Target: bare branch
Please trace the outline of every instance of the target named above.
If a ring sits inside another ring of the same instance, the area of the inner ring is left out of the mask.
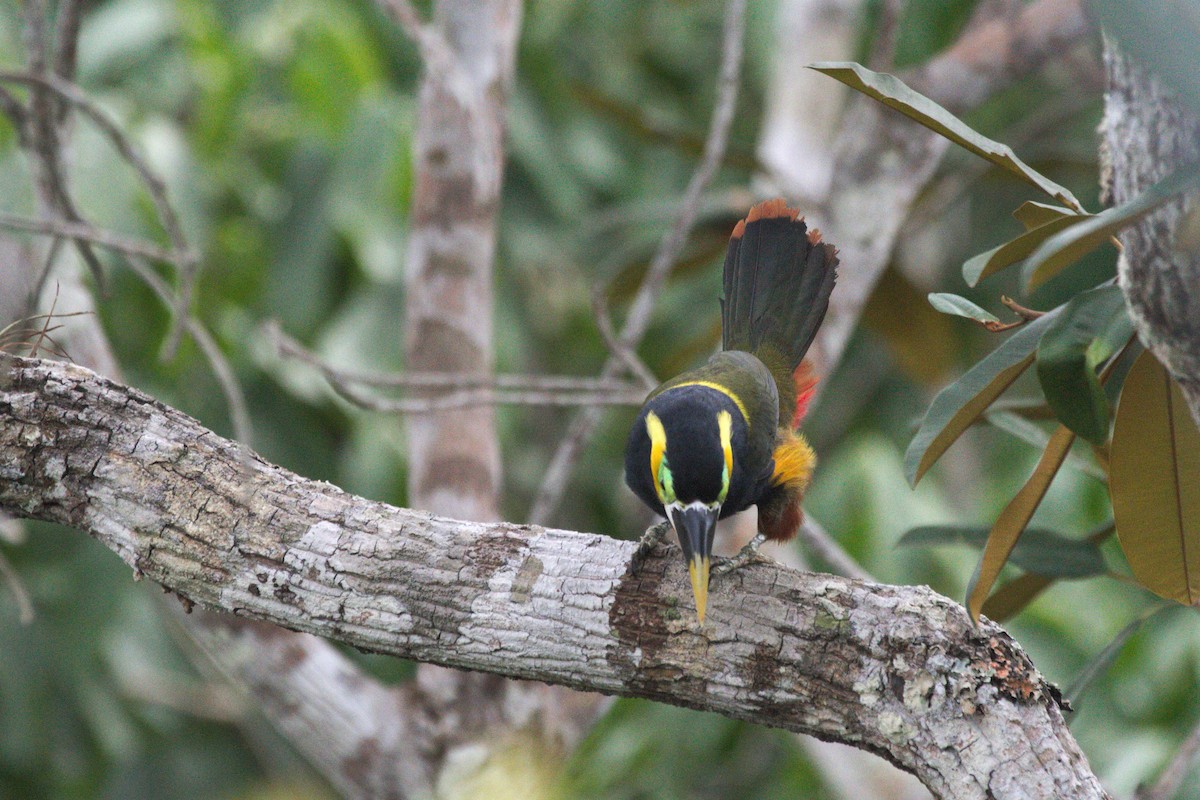
[[[501,405],[514,405],[560,407],[640,406],[645,396],[645,390],[635,387],[617,391],[607,390],[599,392],[578,392],[505,389],[486,387],[467,389],[425,398],[383,398],[367,394],[334,376],[326,376],[334,390],[350,403],[372,411],[395,414],[427,414],[446,410]]]
[[[236,439],[247,447],[252,446],[253,438],[253,428],[246,405],[245,398],[233,370],[215,340],[201,322],[188,312],[184,318],[185,327],[203,353],[219,383],[229,409]],[[169,287],[150,265],[130,253],[129,264],[134,271],[155,293],[166,306],[172,307],[172,295]]]
[[[512,374],[490,375],[463,373],[410,372],[394,373],[337,368],[283,332],[276,320],[261,325],[261,332],[277,353],[286,358],[293,358],[318,369],[329,379],[345,384],[404,389],[429,389],[509,391],[551,393],[633,393],[639,388],[627,382],[586,377],[548,375],[518,375]]]
[[[175,254],[156,245],[98,228],[83,220],[49,219],[38,219],[9,214],[0,214],[0,227],[81,241],[110,249],[131,256],[138,256],[152,260],[171,262]]]
[[[118,124],[86,95],[78,86],[56,75],[5,71],[0,71],[0,82],[22,83],[33,87],[35,94],[46,91],[52,92],[60,99],[84,113],[107,137],[122,158],[135,169],[148,191],[160,221],[172,244],[172,253],[162,259],[175,265],[179,275],[178,293],[169,304],[175,320],[164,350],[167,358],[172,357],[177,347],[191,303],[196,274],[200,261],[198,254],[190,248],[178,217],[168,196],[165,183],[150,166]],[[81,222],[79,215],[64,207],[64,215],[74,222]]]
[[[187,616],[187,630],[222,673],[241,687],[271,687],[271,691],[256,693],[251,700],[263,710],[271,721],[346,798],[400,797],[399,790],[412,797],[429,797],[433,794],[424,769],[417,766],[420,741],[406,735],[406,724],[416,711],[406,706],[404,693],[389,688],[371,678],[329,643],[317,637],[290,633],[279,628],[226,614],[198,611]]]
[[[747,566],[714,585],[706,626],[678,612],[678,599],[689,593],[686,573],[675,549],[629,572],[635,543],[535,526],[460,522],[372,502],[255,459],[246,467],[235,446],[179,412],[73,365],[0,356],[0,511],[67,524],[92,534],[141,574],[198,604],[340,640],[361,648],[451,666],[684,705],[844,742],[876,752],[919,777],[940,799],[1108,798],[1064,724],[1053,688],[1046,683],[1016,643],[990,621],[974,627],[961,606],[922,587],[888,586],[790,570],[766,561]]]
[[[422,20],[416,9],[409,0],[377,0],[378,4],[416,45],[427,70],[444,73],[448,71],[457,69],[457,60],[441,33],[434,27]]]
[[[851,556],[841,546],[810,514],[807,514],[798,534],[801,541],[814,553],[833,568],[836,574],[862,581],[874,581],[874,577]]]
[[[717,96],[701,162],[689,183],[672,227],[664,237],[632,303],[617,343],[617,352],[636,351],[649,326],[651,315],[671,268],[678,257],[694,224],[702,195],[714,176],[723,157],[735,108],[741,72],[746,5],[745,0],[729,0],[723,24],[721,61],[717,85]],[[548,467],[541,487],[530,512],[530,520],[539,524],[546,523],[558,507],[574,466],[600,420],[602,411],[597,407],[589,407],[580,412],[571,423]],[[607,360],[601,372],[602,378],[613,378],[626,364],[619,355],[613,355]]]
[[[660,383],[646,364],[639,358],[634,350],[621,342],[613,328],[608,309],[606,297],[607,286],[597,286],[592,297],[593,314],[603,341],[611,354],[617,357],[631,374],[638,378],[644,388],[643,395]]]
[[[82,3],[78,0],[59,0],[54,39],[54,74],[60,78],[69,81],[73,80],[76,72],[78,39],[81,22]]]
[[[30,82],[31,98],[26,119],[28,123],[22,138],[36,158],[34,163],[39,199],[43,207],[72,222],[81,222],[82,218],[75,206],[62,175],[59,133],[59,105],[41,81],[53,77],[49,71],[48,42],[46,30],[46,8],[43,0],[28,0],[24,5],[25,19],[24,36],[30,75],[37,79]],[[100,263],[87,240],[75,239],[74,245],[98,285],[104,291],[105,277]]]
[[[1195,765],[1200,754],[1200,724],[1197,724],[1172,757],[1153,786],[1137,791],[1136,800],[1171,800],[1178,794],[1188,773]]]

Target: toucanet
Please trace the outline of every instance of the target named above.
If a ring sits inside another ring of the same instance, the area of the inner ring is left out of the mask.
[[[702,624],[706,610],[713,539],[717,520],[757,505],[759,534],[742,553],[722,566],[745,563],[764,540],[785,541],[795,536],[802,521],[802,498],[811,478],[816,456],[796,429],[815,390],[816,378],[804,357],[824,317],[836,278],[837,250],[780,198],[756,204],[733,229],[723,266],[722,349],[699,368],[675,376],[650,393],[630,431],[625,454],[625,481],[637,496],[675,528],[689,571],[699,620]],[[638,557],[669,529],[665,522],[647,531]]]

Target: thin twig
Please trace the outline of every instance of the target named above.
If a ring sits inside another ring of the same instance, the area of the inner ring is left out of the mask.
[[[86,221],[61,219],[39,219],[8,214],[0,214],[0,227],[57,237],[61,237],[93,244],[122,253],[128,256],[170,262],[174,260],[174,254],[154,244],[98,228]]]
[[[410,0],[377,0],[379,5],[384,11],[414,43],[428,71],[440,73],[449,78],[448,83],[462,100],[468,100],[468,96],[460,94],[467,88],[468,82],[455,78],[460,67],[453,51],[439,30],[422,18]]]
[[[671,267],[685,243],[696,218],[700,200],[722,160],[736,104],[741,69],[746,5],[745,0],[730,0],[726,8],[722,37],[722,51],[715,105],[702,159],[686,190],[673,227],[663,239],[632,304],[617,342],[626,350],[635,351],[648,329],[651,315]],[[551,460],[539,492],[530,513],[530,520],[536,524],[545,524],[557,508],[574,467],[586,443],[599,423],[602,410],[598,407],[589,407],[579,411]],[[601,372],[602,378],[613,378],[626,365],[618,355],[610,355]]]
[[[1000,302],[1026,321],[1032,321],[1044,316],[1047,312],[1031,309],[1021,305],[1011,298],[1002,295]]]
[[[1137,800],[1170,800],[1178,794],[1186,777],[1200,756],[1200,723],[1199,721],[1165,767],[1152,787],[1141,789],[1136,793]]]
[[[507,404],[518,405],[566,407],[619,405],[638,406],[644,401],[644,391],[638,388],[619,393],[609,392],[581,392],[510,390],[487,388],[467,389],[433,397],[392,399],[371,396],[353,386],[327,375],[331,387],[346,400],[358,406],[374,411],[397,414],[417,414],[471,407]]]
[[[846,577],[864,581],[876,581],[874,577],[843,549],[811,515],[806,513],[805,520],[799,531],[799,538],[817,556],[828,564],[836,573]]]
[[[28,118],[28,110],[16,97],[4,87],[0,87],[0,111],[11,120],[21,148],[28,147],[28,132],[27,128]]]
[[[2,553],[0,553],[0,574],[13,596],[18,608],[18,619],[21,625],[28,625],[32,623],[35,617],[34,608],[31,597],[21,580],[19,575]]]
[[[230,364],[209,332],[196,318],[189,314],[185,317],[185,327],[208,361],[217,379],[227,403],[235,434],[235,439],[248,447],[252,445],[253,430],[243,393]],[[173,307],[170,288],[162,278],[140,257],[130,254],[129,263],[134,272],[154,291],[165,305]]]
[[[82,3],[77,0],[60,0],[58,10],[53,44],[54,52],[53,73],[66,81],[73,81],[76,71],[78,38],[80,29]]]
[[[476,375],[457,373],[412,372],[408,373],[385,373],[336,367],[311,351],[282,331],[277,321],[272,320],[260,326],[260,333],[281,357],[295,359],[316,368],[326,375],[343,383],[382,388],[464,390],[468,389],[507,390],[538,392],[637,392],[639,387],[629,382],[585,377],[546,375]]]
[[[51,99],[51,91],[45,82],[55,77],[49,72],[47,52],[49,45],[46,32],[46,8],[42,0],[29,0],[24,4],[25,14],[24,41],[26,46],[29,71],[23,74],[31,90],[27,132],[31,150],[37,157],[35,165],[39,192],[43,205],[72,222],[83,222],[81,217],[66,186],[61,167],[61,144],[59,136],[59,105]],[[76,239],[74,244],[101,291],[106,291],[105,277],[100,263],[88,241]]]
[[[610,353],[618,357],[629,371],[650,391],[660,383],[647,365],[639,358],[634,350],[622,344],[614,331],[607,307],[607,286],[596,286],[592,297],[593,313],[601,336]]]
[[[173,312],[174,322],[164,348],[164,357],[171,358],[177,348],[191,303],[197,270],[200,262],[198,254],[190,248],[179,219],[168,197],[166,184],[150,166],[118,124],[75,84],[55,75],[5,71],[0,71],[0,81],[20,83],[33,87],[34,91],[48,90],[83,113],[105,134],[121,157],[135,169],[148,191],[160,221],[172,245],[172,250],[163,260],[173,263],[178,271],[179,291],[169,305]],[[70,220],[79,222],[78,215],[65,214]]]

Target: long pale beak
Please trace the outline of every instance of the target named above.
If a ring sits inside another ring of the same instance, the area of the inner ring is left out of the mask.
[[[697,504],[669,507],[670,518],[678,537],[688,567],[699,621],[703,623],[706,611],[712,547],[720,507],[710,508]]]

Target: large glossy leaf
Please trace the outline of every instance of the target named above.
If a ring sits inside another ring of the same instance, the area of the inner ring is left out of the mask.
[[[941,106],[913,90],[893,75],[875,72],[852,62],[818,62],[809,66],[894,109],[961,146],[1010,172],[1072,208],[1082,211],[1082,206],[1070,191],[1030,167],[1017,157],[1011,148],[978,133]]]
[[[1034,201],[1027,201],[1013,211],[1013,217],[1023,224],[1028,231],[1052,221],[1060,218],[1078,215],[1077,211],[1059,206],[1046,204]]]
[[[994,404],[992,408],[985,416],[987,422],[997,428],[1040,450],[1045,448],[1050,439],[1050,433],[1034,421],[1011,410],[998,408],[999,404]],[[1102,481],[1107,481],[1107,474],[1103,468],[1092,461],[1080,456],[1073,450],[1067,457],[1066,465]],[[1045,418],[1054,419],[1053,412]]]
[[[997,578],[1062,464],[1076,435],[1064,426],[1059,426],[1053,434],[1031,476],[999,515],[990,532],[980,560],[968,586],[967,609],[973,620],[977,621],[983,605]]]
[[[1125,379],[1116,416],[1110,460],[1110,492],[1119,540],[1137,582],[1159,595],[1181,603],[1194,604],[1200,599],[1200,434],[1180,391],[1163,366],[1148,350],[1140,355]]]
[[[1087,539],[1073,539],[1044,528],[1031,528],[1025,532],[1013,549],[1009,560],[1026,571],[1053,578],[1081,578],[1102,574],[1108,570],[1097,543]],[[961,544],[983,549],[989,535],[989,528],[933,525],[914,528],[905,533],[896,546],[930,546],[952,544]]]
[[[905,459],[905,472],[910,484],[915,485],[941,455],[1020,375],[1033,362],[1035,349],[1042,334],[1059,312],[1055,310],[1024,326],[1006,340],[995,350],[975,365],[957,381],[943,389],[935,398],[906,452]]]
[[[999,318],[966,298],[950,293],[929,293],[928,298],[929,303],[938,311],[946,314],[955,315],[982,322],[999,322]]]
[[[1126,310],[1123,296],[1118,286],[1110,285],[1084,292],[1072,298],[1042,337],[1037,351],[1036,370],[1046,399],[1060,421],[1077,434],[1095,444],[1102,444],[1108,439],[1110,407],[1096,372],[1097,367],[1119,352],[1134,334],[1133,324]]]
[[[1026,260],[1022,273],[1028,289],[1036,288],[1105,242],[1114,234],[1182,193],[1195,189],[1200,182],[1200,168],[1192,166],[1177,171],[1144,191],[1132,200],[1093,216],[1048,238]]]
[[[1091,215],[1075,215],[1056,218],[1036,227],[1008,242],[971,258],[964,263],[962,269],[963,276],[968,285],[974,286],[981,280],[1008,266],[1018,263],[1027,258],[1039,248],[1046,240],[1067,229],[1091,218]]]
[[[1055,578],[1033,573],[1027,573],[1017,577],[1003,585],[984,602],[981,612],[997,623],[1001,623],[1013,617],[1027,606],[1055,582]]]

